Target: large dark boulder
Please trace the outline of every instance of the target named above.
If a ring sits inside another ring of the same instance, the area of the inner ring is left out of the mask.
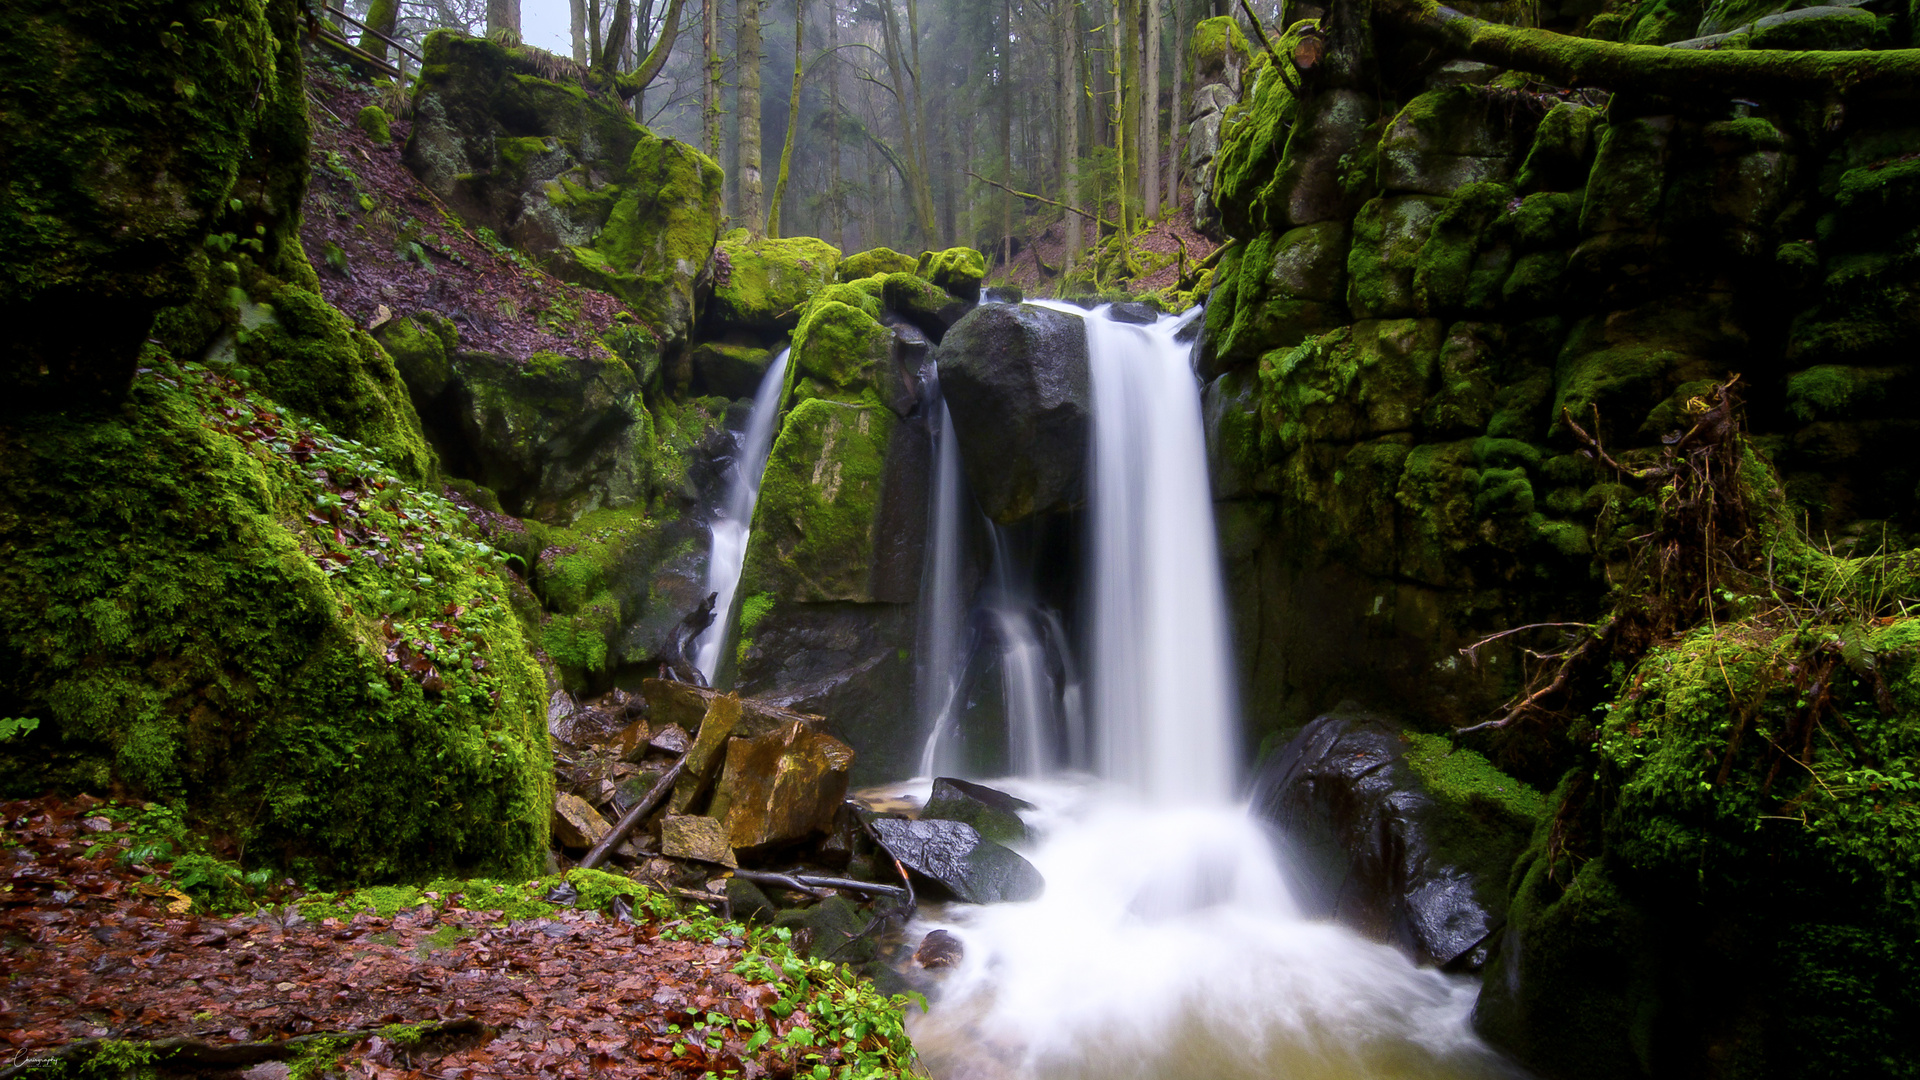
[[[1541,804],[1540,796],[1523,784],[1502,775],[1472,750],[1451,750],[1443,737],[1414,734],[1397,720],[1344,707],[1309,723],[1290,743],[1265,763],[1256,778],[1255,807],[1301,851],[1314,882],[1311,900],[1353,928],[1407,949],[1423,961],[1476,968],[1483,942],[1505,916],[1507,870],[1524,847]]]
[[[981,836],[973,827],[957,821],[882,819],[871,821],[871,829],[881,846],[915,875],[961,902],[982,904],[1036,899],[1044,890],[1044,880],[1036,868],[1014,851]]]
[[[1038,513],[1072,509],[1083,500],[1091,410],[1091,398],[1085,323],[1080,316],[1036,306],[994,304],[975,309],[947,331],[935,353],[943,392],[955,425],[968,481],[984,512],[1006,525]]]

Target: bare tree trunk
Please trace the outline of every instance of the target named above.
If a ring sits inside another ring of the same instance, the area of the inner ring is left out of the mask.
[[[1135,177],[1129,168],[1129,152],[1127,98],[1124,76],[1126,49],[1125,42],[1131,35],[1126,32],[1125,0],[1116,0],[1110,24],[1111,33],[1109,62],[1113,88],[1111,112],[1116,166],[1116,186],[1119,204],[1117,214],[1122,240],[1131,230],[1129,190]]]
[[[1079,62],[1079,25],[1076,0],[1058,0],[1061,8],[1060,22],[1061,80],[1060,122],[1063,126],[1062,143],[1062,201],[1076,210],[1080,205],[1078,189],[1079,123],[1083,87]],[[1078,214],[1068,213],[1063,224],[1065,251],[1062,263],[1063,274],[1072,269],[1081,245],[1081,222]]]
[[[603,12],[601,0],[588,0],[588,64],[596,63],[601,54],[602,42],[601,24]]]
[[[506,31],[510,32],[515,42],[519,40],[521,32],[521,0],[487,0],[487,19],[488,31],[490,35]]]
[[[1009,186],[1014,183],[1012,145],[1013,85],[1013,0],[1007,0],[1001,5],[1003,22],[1001,41],[1000,77],[1001,87],[1000,145],[1002,152],[1002,181]],[[1010,272],[1013,258],[1012,196],[1003,192],[1000,197],[1002,245],[1002,264],[1005,272]]]
[[[929,247],[937,246],[937,224],[934,218],[930,187],[926,181],[926,158],[921,149],[924,145],[915,122],[924,123],[924,114],[917,109],[917,65],[910,71],[906,62],[906,49],[900,40],[898,21],[890,0],[880,0],[884,44],[906,143],[906,157],[910,167],[908,176],[903,178],[916,221],[922,233],[922,243]]]
[[[739,192],[739,216],[752,236],[758,239],[763,232],[764,220],[760,118],[761,63],[760,0],[737,0],[738,27],[736,34],[737,78],[736,103],[738,141],[736,151]]]
[[[1186,70],[1188,47],[1188,36],[1186,10],[1190,0],[1171,0],[1175,32],[1175,51],[1172,64],[1174,81],[1169,116],[1171,139],[1165,198],[1170,209],[1177,213],[1181,205],[1180,187],[1186,138],[1188,106],[1185,101],[1187,90]]]
[[[1149,218],[1157,218],[1161,212],[1159,99],[1162,33],[1160,0],[1143,0],[1146,27],[1143,104],[1140,153],[1143,185],[1143,213]]]
[[[844,249],[845,195],[843,188],[840,116],[837,0],[828,0],[827,14],[829,45],[827,74],[829,82],[829,116],[832,122],[829,139],[830,179],[828,207],[830,236],[834,247]]]
[[[702,83],[702,113],[706,152],[716,163],[722,160],[721,125],[722,107],[720,88],[722,63],[719,51],[718,16],[719,0],[703,0],[702,53],[704,60],[704,71]]]
[[[786,129],[778,169],[776,185],[769,205],[766,234],[770,238],[780,237],[780,216],[788,185],[791,159],[798,125],[804,73],[804,36],[805,0],[795,0],[794,66]]]
[[[587,14],[585,0],[569,0],[572,55],[575,62],[582,65],[589,64],[590,55],[587,50],[586,28]]]

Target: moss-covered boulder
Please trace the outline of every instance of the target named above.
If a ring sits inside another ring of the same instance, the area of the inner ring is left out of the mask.
[[[152,347],[126,407],[108,419],[35,418],[0,430],[0,712],[43,720],[31,741],[4,745],[10,794],[58,788],[123,792],[184,806],[200,824],[234,839],[250,858],[330,878],[388,878],[446,871],[529,874],[542,865],[552,794],[544,715],[546,685],[509,601],[506,576],[454,507],[399,478],[373,454],[196,363],[177,364]]]
[[[193,262],[205,262],[210,237],[226,251],[239,241],[278,249],[306,176],[304,94],[291,1],[216,0],[70,3],[36,0],[11,7],[0,59],[0,246],[0,317],[10,329],[0,350],[0,393],[6,410],[108,406],[126,389],[157,311],[186,302],[201,290]]]
[[[724,237],[714,253],[716,267],[712,296],[707,305],[706,324],[710,336],[744,330],[770,339],[793,331],[809,298],[837,280],[841,253],[827,242],[811,237],[752,240],[744,230],[735,230]]]
[[[476,226],[485,226],[518,249],[531,253],[559,277],[609,291],[628,304],[666,351],[684,347],[691,333],[695,309],[694,284],[718,239],[721,216],[721,171],[710,159],[684,143],[659,137],[640,125],[616,102],[556,73],[551,55],[525,46],[508,48],[488,39],[438,32],[428,36],[414,106],[414,122],[405,151],[407,163],[426,185]]]
[[[915,257],[884,247],[878,247],[847,256],[839,266],[839,279],[844,282],[851,282],[878,274],[912,273],[917,269],[918,261]]]
[[[1464,85],[1433,90],[1413,97],[1385,127],[1378,149],[1380,185],[1389,191],[1448,196],[1468,184],[1507,180],[1515,166],[1515,146],[1530,144],[1533,132],[1505,110],[1498,94],[1480,86]]]
[[[696,390],[729,398],[752,398],[775,355],[774,351],[758,344],[756,340],[742,335],[729,339],[703,341],[694,348],[691,358]]]
[[[1772,596],[1752,597],[1752,615],[1701,627],[1644,657],[1593,719],[1597,764],[1569,776],[1514,874],[1511,914],[1475,1014],[1479,1028],[1545,1074],[1570,1077],[1700,1075],[1903,1077],[1913,1073],[1906,1033],[1920,1009],[1920,907],[1912,836],[1920,820],[1912,779],[1920,744],[1920,680],[1915,677],[1920,625],[1884,602],[1920,585],[1920,553],[1905,551],[1868,559],[1832,559],[1789,538],[1768,563],[1790,591],[1817,590],[1823,609],[1783,610]]]
[[[982,253],[972,248],[956,247],[936,252],[923,252],[913,273],[965,302],[972,303],[979,301],[980,286],[986,271],[986,260]]]
[[[744,596],[765,593],[791,602],[866,601],[874,599],[872,580],[888,443],[897,421],[889,409],[874,405],[857,405],[816,398],[801,402],[786,419],[772,449],[755,512],[755,524],[740,588]]]

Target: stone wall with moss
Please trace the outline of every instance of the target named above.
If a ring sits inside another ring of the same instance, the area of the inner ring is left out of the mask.
[[[42,720],[30,738],[6,743],[0,773],[14,795],[60,786],[179,804],[244,859],[340,880],[393,878],[455,868],[524,874],[539,866],[546,843],[552,772],[544,728],[545,683],[495,553],[436,491],[439,467],[391,357],[324,302],[295,230],[307,169],[307,108],[295,3],[180,0],[166,4],[25,4],[0,53],[7,240],[0,267],[10,287],[7,402],[0,443],[0,714]]]
[[[1262,51],[1247,72],[1248,94],[1223,123],[1216,196],[1232,243],[1216,272],[1199,357],[1243,665],[1258,728],[1281,733],[1348,696],[1386,709],[1409,704],[1440,724],[1480,719],[1514,689],[1521,654],[1499,642],[1467,659],[1459,648],[1514,624],[1584,619],[1610,586],[1607,569],[1629,555],[1646,510],[1586,453],[1566,418],[1594,433],[1621,462],[1639,461],[1689,420],[1696,398],[1715,381],[1738,372],[1751,423],[1812,530],[1845,549],[1910,544],[1920,526],[1911,438],[1920,433],[1910,327],[1920,278],[1906,158],[1920,142],[1907,99],[1850,99],[1842,116],[1800,97],[1753,101],[1571,91],[1382,39],[1371,69],[1335,59],[1282,78]],[[1320,31],[1304,22],[1279,39],[1282,49]]]
[[[1453,737],[1553,795],[1510,879],[1507,926],[1491,941],[1476,1026],[1540,1076],[1913,1077],[1900,1033],[1916,1021],[1915,752],[1913,545],[1920,536],[1920,409],[1911,339],[1920,221],[1905,187],[1920,138],[1909,94],[1686,95],[1555,87],[1407,41],[1332,24],[1297,24],[1280,40],[1327,44],[1283,79],[1263,53],[1248,68],[1249,95],[1224,121],[1215,187],[1232,245],[1220,261],[1197,355],[1248,703],[1270,739],[1348,697],[1442,733],[1494,719],[1554,674],[1561,650],[1609,635],[1610,650],[1504,728]],[[1650,2],[1554,16],[1606,38],[1681,48],[1870,48],[1907,38],[1904,9]],[[1700,485],[1649,468],[1715,414],[1714,388],[1733,378],[1755,455],[1720,459]],[[1745,500],[1753,511],[1721,547],[1675,541],[1672,522],[1705,499]],[[1699,563],[1689,599],[1649,566]],[[1652,627],[1644,612],[1693,603],[1698,617]]]

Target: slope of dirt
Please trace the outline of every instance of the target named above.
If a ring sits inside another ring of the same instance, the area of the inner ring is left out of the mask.
[[[390,143],[375,143],[355,122],[365,106],[379,104],[396,111],[398,104],[384,89],[314,62],[308,67],[313,173],[304,201],[301,237],[328,301],[364,328],[377,323],[383,306],[396,316],[429,309],[452,319],[459,328],[462,347],[524,358],[539,350],[579,356],[599,347],[592,337],[610,328],[623,305],[608,294],[563,282],[535,268],[526,257],[468,228],[411,174],[401,156],[411,124],[404,116],[393,116]]]
[[[68,801],[53,797],[0,805],[0,971],[0,1075],[55,1075],[49,1061],[64,1048],[92,1048],[91,1040],[180,1040],[182,1056],[154,1063],[167,1075],[240,1076],[220,1060],[297,1056],[281,1041],[304,1036],[307,1052],[339,1057],[344,1075],[356,1077],[606,1076],[665,1077],[723,1073],[746,1078],[788,1076],[845,1060],[838,1049],[806,1046],[823,1027],[759,966],[735,973],[751,949],[732,935],[675,941],[686,925],[633,912],[639,922],[562,907],[540,917],[510,920],[479,897],[441,896],[446,905],[308,921],[294,903],[234,918],[197,917],[185,895],[141,877],[145,867],[122,858],[138,841],[93,798]],[[348,1033],[314,1048],[314,1035]]]

